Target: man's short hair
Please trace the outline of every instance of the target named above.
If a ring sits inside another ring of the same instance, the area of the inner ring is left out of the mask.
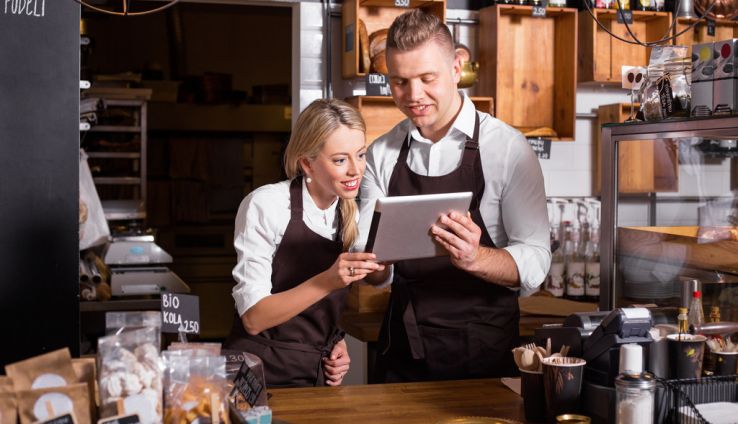
[[[447,50],[450,56],[454,57],[454,44],[452,36],[447,26],[435,15],[427,13],[420,9],[413,9],[397,17],[393,22],[389,29],[387,39],[387,48],[393,48],[402,51],[412,50],[429,41],[434,40],[442,47]]]

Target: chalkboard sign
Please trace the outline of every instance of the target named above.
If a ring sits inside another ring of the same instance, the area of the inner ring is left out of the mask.
[[[234,387],[242,394],[244,398],[252,408],[254,406],[264,388],[258,377],[250,368],[244,360],[234,380]]]
[[[541,138],[528,138],[528,142],[531,146],[539,159],[550,159],[551,141]]]
[[[199,298],[197,296],[171,293],[163,293],[161,297],[162,326],[161,332],[171,333],[199,334],[200,328]]]
[[[79,244],[79,88],[80,47],[79,32],[80,6],[71,0],[2,0],[0,4],[0,88],[0,208],[0,258],[0,332],[7,341],[0,350],[0,366],[59,348],[69,347],[73,356],[78,356],[80,342],[78,254]]]
[[[44,421],[41,421],[37,424],[76,424],[76,420],[74,419],[73,415],[68,413],[63,415],[52,418],[49,419]]]
[[[100,419],[97,424],[140,424],[141,422],[138,414],[134,414],[130,415],[124,415],[106,418]]]
[[[369,96],[390,96],[391,94],[389,84],[385,75],[378,73],[370,73],[366,75],[365,85],[366,89],[366,94]]]
[[[616,14],[617,18],[617,22],[621,24],[625,23],[629,25],[633,24],[633,15],[632,10],[617,10]]]

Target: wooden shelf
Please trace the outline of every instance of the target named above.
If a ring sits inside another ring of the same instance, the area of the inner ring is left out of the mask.
[[[673,141],[645,141],[633,140],[631,141],[620,141],[618,149],[618,192],[625,193],[676,192],[679,186],[678,153],[676,146]],[[600,106],[598,110],[598,124],[594,143],[593,186],[593,194],[598,195],[601,191],[601,157],[600,134],[601,126],[607,123],[624,122],[630,114],[630,103],[620,103]],[[638,110],[640,104],[634,104],[634,111]]]
[[[532,6],[495,5],[480,10],[480,74],[477,93],[494,96],[496,117],[524,132],[534,129],[545,127],[553,129],[557,135],[551,139],[573,141],[575,134],[576,104],[577,10],[572,8],[546,8],[546,18],[532,17]]]
[[[684,45],[689,46],[691,55],[691,45],[696,44],[705,43],[729,39],[738,37],[738,21],[734,21],[721,19],[715,20],[715,35],[711,36],[707,34],[707,24],[705,19],[700,20],[693,18],[677,18],[674,31],[677,34],[696,22],[700,22],[694,28],[679,36],[674,43],[676,45]]]
[[[93,180],[95,184],[108,185],[141,185],[141,178],[137,177],[94,177]]]
[[[651,49],[638,45],[629,44],[614,38],[597,25],[588,12],[581,12],[579,16],[579,40],[578,81],[583,83],[620,84],[622,79],[620,68],[624,65],[645,67],[648,63]],[[642,41],[654,41],[669,35],[669,30],[671,23],[671,12],[633,11],[633,23],[629,25],[633,33]],[[633,40],[625,25],[617,22],[616,9],[594,9],[593,13],[601,23],[613,33],[627,40]]]
[[[347,0],[343,2],[342,17],[342,78],[347,79],[366,76],[367,70],[361,69],[359,64],[361,57],[359,41],[359,20],[364,21],[368,36],[380,29],[389,28],[394,19],[409,9],[420,8],[438,17],[445,22],[445,0],[410,0],[409,7],[397,7],[394,0]]]
[[[393,128],[393,127],[407,117],[396,107],[392,97],[386,96],[354,96],[346,99],[346,101],[358,109],[365,121],[367,128],[366,134],[367,142],[370,143]],[[494,115],[494,100],[490,97],[472,97],[470,98],[478,110],[484,112]]]
[[[137,159],[141,158],[141,152],[87,152],[88,158],[95,159]]]
[[[119,133],[141,133],[141,126],[124,126],[102,125],[97,125],[92,127],[87,131],[92,132],[96,132]]]
[[[149,129],[153,130],[174,131],[209,131],[232,132],[289,132],[291,128],[291,107],[287,105],[255,105],[249,104],[235,105],[201,105],[180,103],[152,102],[148,106]]]

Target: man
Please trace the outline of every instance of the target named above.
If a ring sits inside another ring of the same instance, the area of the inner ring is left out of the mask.
[[[517,288],[533,289],[543,281],[550,265],[549,229],[542,173],[537,159],[526,140],[518,131],[485,113],[476,112],[473,103],[456,88],[461,72],[461,61],[455,57],[453,41],[448,29],[438,18],[416,9],[398,17],[389,29],[386,54],[391,92],[396,104],[408,118],[373,143],[368,153],[366,174],[361,186],[361,234],[366,238],[375,201],[377,197],[469,191],[474,193],[469,214],[451,213],[430,229],[435,238],[448,252],[449,256],[399,262],[369,279],[375,285],[388,279],[389,269],[393,268],[392,294],[381,332],[377,362],[378,379],[388,382],[470,378],[514,375],[516,371],[510,350],[518,343],[519,310],[517,300]]]

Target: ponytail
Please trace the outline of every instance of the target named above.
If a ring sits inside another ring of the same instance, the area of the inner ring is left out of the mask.
[[[340,199],[339,204],[342,221],[342,232],[343,250],[348,251],[356,241],[358,237],[358,227],[356,222],[357,204],[355,199]]]

